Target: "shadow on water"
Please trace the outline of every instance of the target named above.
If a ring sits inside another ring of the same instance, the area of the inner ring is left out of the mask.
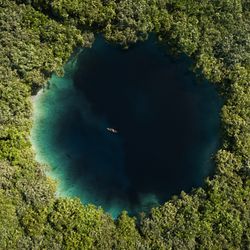
[[[215,90],[212,86],[204,82],[197,83],[193,74],[187,70],[190,64],[184,56],[176,60],[164,55],[164,51],[157,47],[152,40],[137,45],[126,51],[105,43],[100,37],[91,48],[79,54],[77,64],[78,68],[73,76],[72,90],[59,91],[55,92],[57,104],[64,106],[54,117],[56,130],[51,139],[46,143],[52,143],[57,152],[64,152],[64,168],[60,171],[65,171],[68,179],[77,186],[78,191],[83,190],[84,201],[103,206],[106,210],[111,211],[112,207],[119,206],[118,210],[126,209],[133,213],[148,209],[154,205],[161,204],[173,195],[178,194],[181,190],[188,191],[193,187],[202,185],[203,179],[212,172],[211,156],[217,149],[219,137],[219,116],[220,102]],[[117,133],[107,130],[107,128],[114,128]],[[50,113],[54,106],[50,105]],[[48,122],[47,127],[53,124]]]

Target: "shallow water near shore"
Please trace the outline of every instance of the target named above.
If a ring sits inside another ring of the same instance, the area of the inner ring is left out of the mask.
[[[219,145],[219,113],[221,106],[221,102],[212,84],[197,81],[193,73],[188,70],[191,63],[184,55],[176,60],[164,54],[164,50],[157,45],[155,40],[151,39],[143,43],[139,43],[127,50],[112,46],[99,37],[90,49],[83,49],[65,65],[65,77],[52,76],[46,89],[34,100],[34,123],[31,135],[31,140],[39,162],[46,163],[51,167],[47,174],[59,180],[58,194],[65,196],[75,196],[80,198],[84,204],[91,203],[102,207],[115,218],[122,210],[127,210],[132,214],[148,210],[153,207],[163,203],[173,195],[177,195],[183,190],[187,192],[193,188],[202,185],[204,178],[212,173],[214,168],[212,158]]]

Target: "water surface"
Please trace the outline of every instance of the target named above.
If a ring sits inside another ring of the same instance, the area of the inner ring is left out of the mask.
[[[37,153],[37,160],[51,165],[49,174],[59,180],[59,194],[80,197],[83,203],[93,203],[97,206],[101,206],[115,217],[121,210],[125,209],[132,213],[146,211],[153,206],[161,204],[173,195],[178,195],[182,189],[187,192],[203,183],[204,178],[213,172],[213,166],[211,158],[218,146],[219,136],[219,118],[220,102],[213,85],[206,82],[198,82],[195,77],[188,69],[192,63],[183,56],[176,60],[166,55],[153,39],[136,45],[127,51],[108,44],[99,37],[91,49],[84,49],[65,66],[65,76],[61,78],[53,75],[47,89],[35,100],[34,125],[32,132],[32,141]],[[117,133],[107,130],[112,127]]]

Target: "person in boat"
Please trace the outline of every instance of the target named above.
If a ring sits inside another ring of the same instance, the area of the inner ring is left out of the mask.
[[[107,128],[107,130],[113,133],[118,133],[118,131],[116,129],[112,128]]]

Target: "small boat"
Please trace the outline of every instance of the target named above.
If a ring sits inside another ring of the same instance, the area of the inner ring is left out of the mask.
[[[109,128],[109,127],[106,129],[110,132],[114,133],[118,133],[119,132],[115,129],[113,128]]]

